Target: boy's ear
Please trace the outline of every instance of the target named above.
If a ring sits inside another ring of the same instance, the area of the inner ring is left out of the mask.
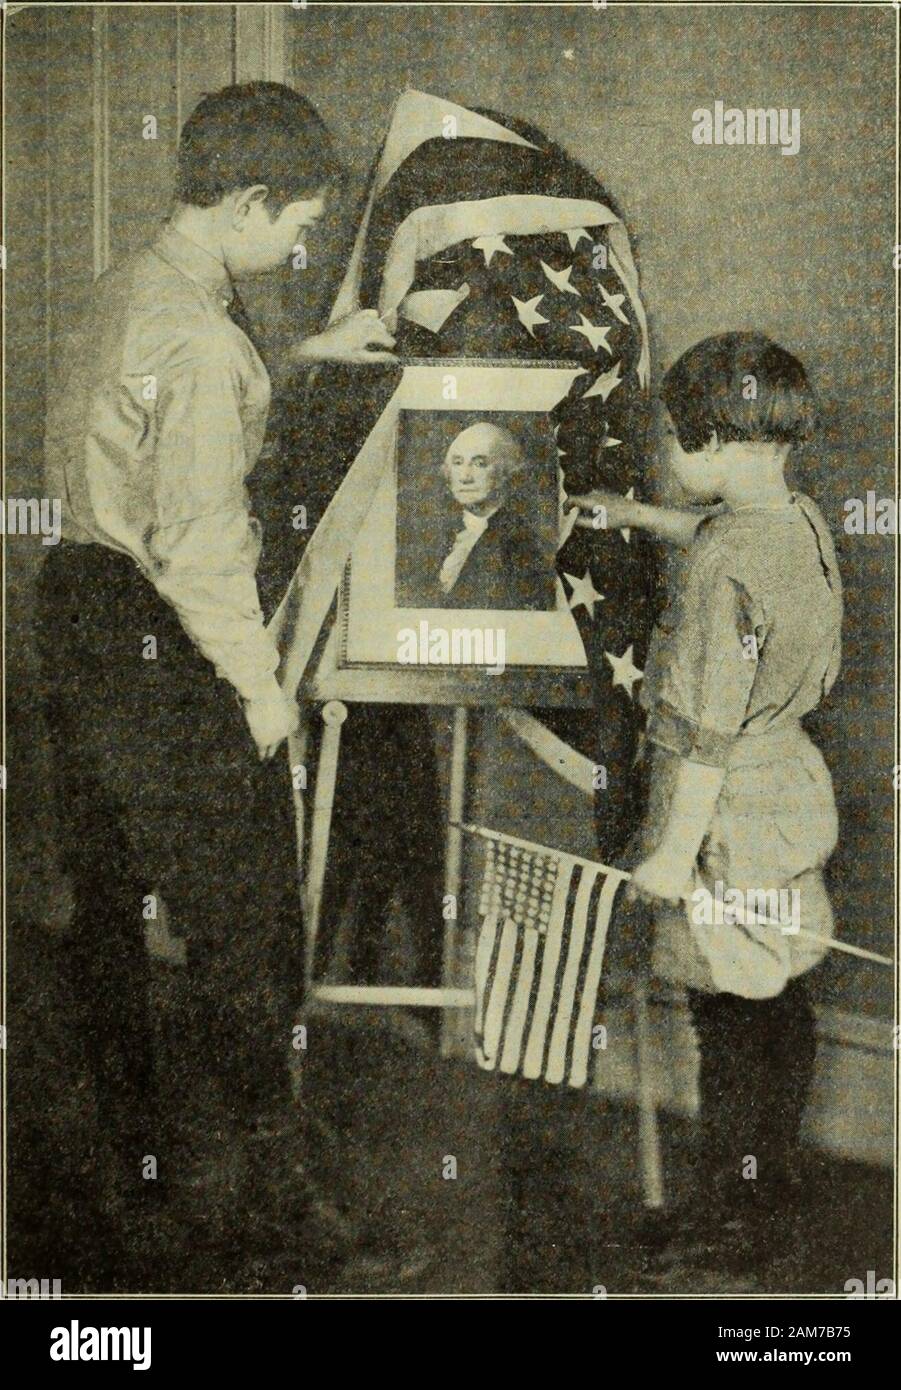
[[[232,225],[235,231],[242,231],[247,217],[254,204],[263,203],[268,193],[268,187],[264,185],[255,185],[239,191],[234,196],[232,211]]]
[[[716,454],[721,450],[722,446],[717,433],[716,429],[713,429],[707,446],[707,452],[711,454]]]

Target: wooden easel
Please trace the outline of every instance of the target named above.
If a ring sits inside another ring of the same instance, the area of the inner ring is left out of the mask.
[[[470,709],[499,706],[591,706],[591,690],[586,673],[576,670],[566,675],[528,668],[510,669],[498,678],[477,669],[393,668],[378,670],[366,666],[340,666],[337,624],[329,633],[314,673],[302,683],[297,697],[308,710],[319,704],[324,727],[313,795],[308,855],[305,842],[305,810],[301,794],[295,790],[298,831],[298,855],[305,914],[305,952],[307,979],[312,980],[328,856],[342,728],[353,703],[422,704],[454,707],[448,809],[450,823],[465,820],[467,784],[466,780]],[[461,926],[458,920],[444,920],[442,986],[435,988],[376,985],[310,985],[311,998],[334,1003],[376,1006],[422,1006],[461,1011],[454,1020],[445,1017],[442,1033],[442,1055],[449,1055],[455,1042],[466,1038],[475,999],[474,989],[453,984],[459,959]],[[463,882],[463,831],[449,823],[445,843],[445,893],[461,901]],[[304,765],[309,743],[309,722],[288,742],[291,766]]]
[[[304,710],[319,708],[324,726],[313,794],[308,854],[305,861],[305,807],[299,789],[294,789],[298,832],[298,861],[304,906],[306,977],[311,982],[323,898],[342,729],[352,704],[383,703],[440,705],[453,707],[453,722],[445,858],[445,892],[461,901],[463,882],[463,853],[470,709],[499,707],[593,707],[592,691],[586,671],[565,673],[513,668],[498,678],[473,669],[414,668],[374,670],[370,667],[339,665],[339,630],[335,623],[311,662],[314,672],[302,682],[297,695]],[[442,986],[435,988],[374,985],[310,985],[309,994],[315,1000],[340,1004],[379,1006],[430,1006],[444,1009],[440,1054],[447,1057],[459,1046],[471,1043],[475,990],[454,985],[460,956],[461,928],[458,920],[444,920]],[[639,1116],[639,1157],[645,1206],[654,1209],[663,1205],[664,1187],[656,1104],[652,1091],[652,1051],[646,981],[635,981],[631,997]],[[305,765],[310,729],[309,720],[288,742],[291,766]]]

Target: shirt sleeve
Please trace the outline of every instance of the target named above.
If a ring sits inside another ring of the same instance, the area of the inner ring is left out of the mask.
[[[688,760],[723,768],[746,717],[766,631],[763,612],[745,585],[725,569],[717,554],[689,567],[674,628],[670,634],[660,682],[649,704],[647,734],[648,739]]]
[[[152,423],[155,432],[151,481],[155,519],[144,538],[151,563],[150,577],[161,596],[174,607],[184,628],[198,649],[246,700],[277,693],[278,652],[265,628],[255,578],[260,549],[260,524],[251,516],[244,479],[248,464],[239,405],[241,385],[238,371],[225,355],[210,354],[184,362],[163,377]]]

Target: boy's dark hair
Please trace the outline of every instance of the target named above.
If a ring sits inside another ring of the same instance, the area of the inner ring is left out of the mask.
[[[744,441],[798,443],[810,437],[815,425],[815,401],[802,362],[760,333],[730,333],[706,338],[685,352],[665,374],[660,393],[671,417],[679,443],[686,452],[697,452],[707,444],[714,430],[721,442]]]
[[[259,184],[269,188],[266,205],[274,219],[288,203],[311,197],[326,186],[341,186],[345,173],[336,155],[328,129],[313,106],[295,90],[280,83],[259,81],[226,87],[203,97],[182,128],[177,157],[176,197],[180,202],[210,208],[233,190]]]

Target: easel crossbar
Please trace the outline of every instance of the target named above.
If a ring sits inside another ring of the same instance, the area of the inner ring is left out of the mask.
[[[317,985],[313,991],[314,998],[319,1001],[362,1005],[431,1007],[448,1008],[470,1008],[475,1006],[475,991],[467,989],[389,986],[336,985]]]

